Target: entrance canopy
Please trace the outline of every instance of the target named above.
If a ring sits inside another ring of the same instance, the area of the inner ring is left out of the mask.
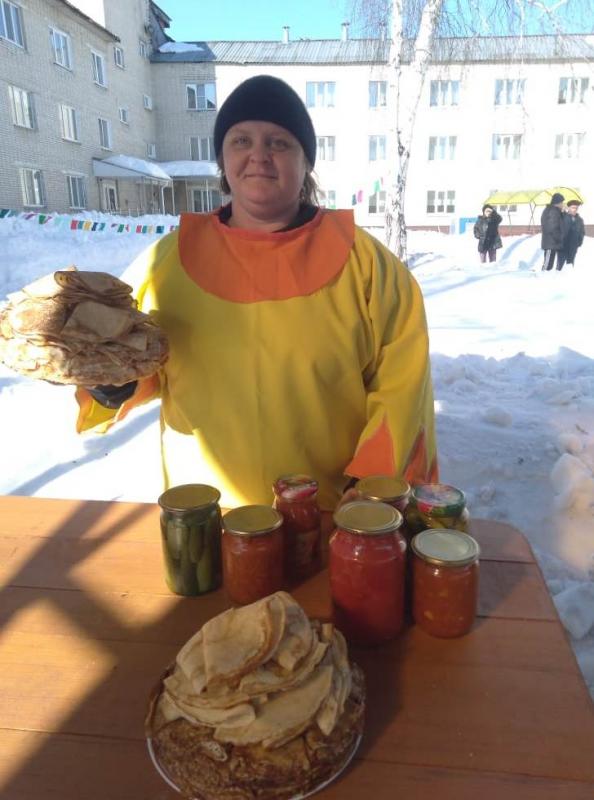
[[[93,174],[99,178],[142,178],[166,185],[171,183],[171,176],[155,163],[135,157],[120,155],[116,155],[103,159],[93,159]]]
[[[558,193],[562,194],[566,202],[570,200],[577,200],[582,204],[584,201],[583,195],[575,189],[568,187],[562,187],[558,186],[556,187],[541,189],[528,189],[509,191],[494,191],[484,202],[484,204],[501,205],[524,204],[528,204],[532,206],[544,206],[549,204],[554,193]]]

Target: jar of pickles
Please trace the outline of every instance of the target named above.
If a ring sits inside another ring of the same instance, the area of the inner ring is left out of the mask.
[[[415,623],[430,635],[445,638],[451,638],[461,636],[469,632],[475,620],[478,601],[479,545],[473,537],[460,531],[443,529],[433,530],[429,529],[418,534],[412,539],[413,565],[413,618]]]
[[[334,515],[335,529],[329,541],[329,573],[335,623],[352,644],[376,645],[394,638],[402,629],[404,617],[405,556],[406,544],[398,530],[403,518],[398,510],[384,503],[368,501],[355,501],[339,507]]]
[[[411,537],[420,532],[427,529],[447,528],[468,532],[469,515],[466,506],[466,499],[464,493],[459,489],[450,485],[437,483],[419,484],[413,487],[405,513],[405,523]]]
[[[236,508],[226,513],[223,518],[223,575],[225,589],[231,601],[238,605],[248,604],[282,589],[284,584],[283,558],[284,554],[283,531],[283,516],[271,506],[259,505],[249,505]]]
[[[221,494],[215,487],[201,484],[187,484],[170,488],[159,496],[161,536],[164,558],[166,583],[171,591],[179,595],[194,596],[219,588],[221,584],[221,514],[218,502]]]
[[[279,476],[273,485],[274,497],[274,507],[282,514],[284,521],[285,571],[287,576],[294,579],[304,578],[310,575],[319,561],[319,553],[321,534],[321,513],[317,502],[318,482],[311,477],[301,474]]]

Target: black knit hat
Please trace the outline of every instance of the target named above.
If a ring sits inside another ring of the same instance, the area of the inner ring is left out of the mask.
[[[316,155],[316,137],[311,119],[303,102],[296,92],[282,80],[268,75],[260,75],[248,79],[242,83],[230,94],[221,107],[216,118],[214,132],[214,146],[217,159],[221,153],[224,136],[233,125],[247,120],[271,122],[284,128],[294,135],[301,145],[309,164],[313,167]]]
[[[563,195],[557,192],[553,194],[550,201],[552,205],[557,205],[560,203],[564,202],[565,199]]]

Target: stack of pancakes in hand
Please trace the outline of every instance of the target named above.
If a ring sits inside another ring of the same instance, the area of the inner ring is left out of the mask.
[[[9,301],[0,312],[0,358],[6,366],[29,377],[42,379],[55,383],[89,386],[98,385],[119,385],[154,374],[167,359],[168,347],[165,335],[149,316],[138,310],[129,285],[108,273],[78,270],[71,267],[49,274],[9,296]]]
[[[201,800],[279,800],[306,795],[337,775],[350,759],[359,742],[363,724],[365,692],[363,674],[357,666],[349,664],[345,639],[332,625],[309,620],[299,605],[285,592],[277,592],[249,606],[229,610],[210,620],[180,650],[175,665],[164,674],[152,697],[146,723],[147,733],[158,766],[186,797]]]

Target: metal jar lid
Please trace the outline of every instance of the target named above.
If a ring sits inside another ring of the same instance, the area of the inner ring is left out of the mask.
[[[351,533],[370,535],[380,535],[392,532],[402,524],[402,515],[397,509],[383,502],[367,501],[354,501],[343,505],[337,509],[333,516],[336,527]]]
[[[431,514],[438,517],[456,516],[462,513],[466,504],[465,494],[459,489],[451,485],[436,483],[415,485],[412,489],[410,501],[422,513]]]
[[[426,562],[439,566],[452,567],[458,567],[470,564],[478,560],[480,553],[478,542],[470,535],[456,530],[444,529],[428,529],[419,533],[412,539],[411,546],[414,553]]]
[[[207,507],[218,503],[221,495],[219,491],[214,487],[203,484],[183,484],[185,485],[174,486],[162,493],[158,499],[158,504],[165,510],[175,513],[183,513],[189,511]]]
[[[278,477],[273,485],[273,490],[276,495],[289,502],[296,502],[303,501],[312,497],[318,492],[318,482],[313,478],[308,475],[302,474],[286,474]]]
[[[250,537],[265,534],[276,530],[283,525],[283,515],[270,506],[262,505],[246,505],[234,509],[226,513],[223,517],[223,525],[225,532],[235,535]]]
[[[369,500],[391,503],[406,499],[410,495],[411,489],[410,484],[403,478],[389,476],[378,475],[361,478],[356,484],[354,488],[362,495]]]

